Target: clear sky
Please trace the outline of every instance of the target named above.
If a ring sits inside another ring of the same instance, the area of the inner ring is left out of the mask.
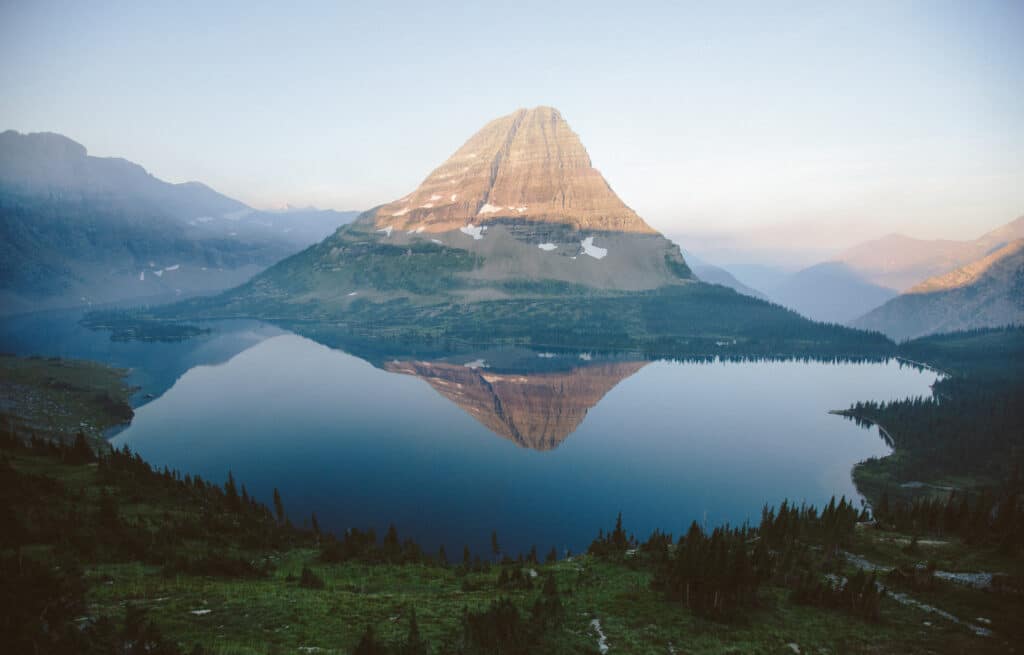
[[[0,129],[61,132],[86,145],[92,154],[125,156],[170,181],[197,179],[255,206],[313,205],[342,209],[365,208],[406,194],[486,121],[524,106],[551,105],[561,109],[614,189],[649,222],[671,236],[825,250],[896,231],[922,237],[971,238],[1024,213],[1024,1],[649,3],[640,2],[392,3],[377,2],[277,3],[0,2]]]

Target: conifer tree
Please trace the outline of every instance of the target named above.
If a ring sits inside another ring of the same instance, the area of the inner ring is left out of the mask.
[[[427,643],[423,639],[420,634],[415,610],[413,607],[410,611],[409,628],[406,639],[399,649],[401,655],[427,655],[428,651]]]
[[[385,646],[377,640],[375,633],[373,629],[372,625],[368,625],[356,647],[353,652],[353,655],[387,655],[387,650]]]
[[[881,520],[886,518],[889,516],[890,508],[890,502],[887,489],[883,491],[879,501],[878,506],[874,512],[876,520]]]
[[[230,470],[224,487],[227,504],[232,511],[238,511],[241,507],[240,498],[238,494],[235,481],[232,473]]]
[[[273,502],[278,523],[283,525],[286,517],[283,502],[279,490],[275,487],[273,491]]]
[[[496,531],[492,531],[491,538],[491,544],[492,552],[495,558],[496,558],[500,555],[501,551]]]
[[[76,435],[71,451],[71,458],[74,463],[83,463],[95,461],[95,455],[92,448],[88,443],[84,434],[80,430]]]

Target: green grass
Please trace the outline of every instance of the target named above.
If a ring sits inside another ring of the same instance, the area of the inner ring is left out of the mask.
[[[89,572],[98,582],[88,596],[96,611],[117,618],[125,601],[144,604],[164,631],[187,643],[201,643],[220,653],[294,652],[301,647],[318,647],[329,653],[344,653],[354,646],[366,625],[373,625],[379,636],[395,642],[404,636],[409,609],[415,608],[422,633],[435,647],[455,635],[463,609],[479,610],[506,593],[496,589],[493,573],[466,576],[480,590],[462,591],[463,579],[453,569],[419,566],[318,565],[311,551],[281,553],[279,570],[271,579],[241,582],[186,577],[164,578],[156,571],[137,565],[104,566]],[[790,604],[785,590],[771,587],[761,594],[761,605],[738,623],[718,623],[693,616],[649,589],[647,574],[584,556],[572,560],[536,567],[540,573],[554,572],[562,589],[567,618],[564,627],[547,641],[553,652],[586,652],[594,650],[597,639],[589,625],[597,617],[614,652],[662,654],[666,652],[709,653],[783,652],[787,643],[797,643],[804,652],[995,652],[1007,644],[1004,640],[975,637],[965,629],[887,599],[883,605],[883,622],[872,625],[843,614]],[[988,616],[997,628],[1012,630],[1015,607],[981,593],[943,587],[938,592],[917,596],[963,616]],[[305,590],[286,578],[307,563],[326,581],[325,590]],[[512,597],[524,608],[537,592],[516,592]],[[205,617],[191,614],[196,609],[211,609]]]
[[[127,400],[133,391],[123,380],[128,372],[92,362],[57,358],[23,357],[0,355],[0,417],[4,422],[16,424],[20,431],[62,441],[72,440],[79,431],[99,444],[104,431],[114,426],[128,423],[134,414]]]

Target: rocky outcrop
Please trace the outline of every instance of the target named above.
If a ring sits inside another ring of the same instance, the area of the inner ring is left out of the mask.
[[[933,277],[911,288],[907,294],[919,294],[953,290],[977,283],[987,276],[997,275],[1001,272],[1006,272],[1007,264],[1021,259],[1021,252],[1024,247],[1024,239],[1019,239],[1000,248],[994,252],[976,261],[948,273]]]
[[[482,225],[504,218],[529,221],[564,223],[581,230],[639,233],[656,233],[636,213],[622,202],[592,163],[580,140],[557,110],[548,106],[530,109],[521,109],[491,122],[474,135],[446,161],[431,173],[413,193],[377,209],[372,217],[377,227],[438,233],[458,229],[469,224]]]
[[[1024,324],[1024,239],[1017,239],[986,256],[954,271],[929,279],[860,318],[853,324],[857,327],[881,331],[894,338],[910,338],[940,332],[1015,324]]]
[[[386,370],[415,376],[424,380],[439,393],[453,402],[494,433],[510,440],[523,447],[544,451],[556,448],[576,430],[587,414],[615,385],[640,370],[647,362],[620,362],[597,364],[560,372],[502,374],[490,372],[486,369],[444,362],[394,361],[383,365]]]

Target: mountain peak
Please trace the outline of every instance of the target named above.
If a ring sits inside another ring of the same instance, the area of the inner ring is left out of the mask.
[[[6,130],[0,134],[0,151],[6,159],[46,156],[52,159],[67,160],[81,159],[87,156],[87,150],[83,145],[63,135],[51,132],[21,133],[15,130]]]
[[[896,339],[914,338],[928,334],[986,327],[1024,324],[1024,237],[1007,244],[995,251],[961,268],[929,279],[863,316],[852,324],[857,327],[881,331]]]
[[[392,226],[396,229],[444,232],[468,225],[510,220],[568,224],[577,229],[614,232],[651,233],[656,232],[617,196],[591,161],[578,136],[554,107],[539,106],[531,109],[521,109],[488,123],[427,177],[413,193],[377,209],[372,218],[378,227]]]
[[[996,266],[1008,259],[1015,256],[1019,259],[1019,254],[1024,248],[1024,238],[1020,238],[1004,245],[978,260],[942,275],[933,277],[911,288],[906,294],[920,294],[961,288],[975,283],[992,270]]]

